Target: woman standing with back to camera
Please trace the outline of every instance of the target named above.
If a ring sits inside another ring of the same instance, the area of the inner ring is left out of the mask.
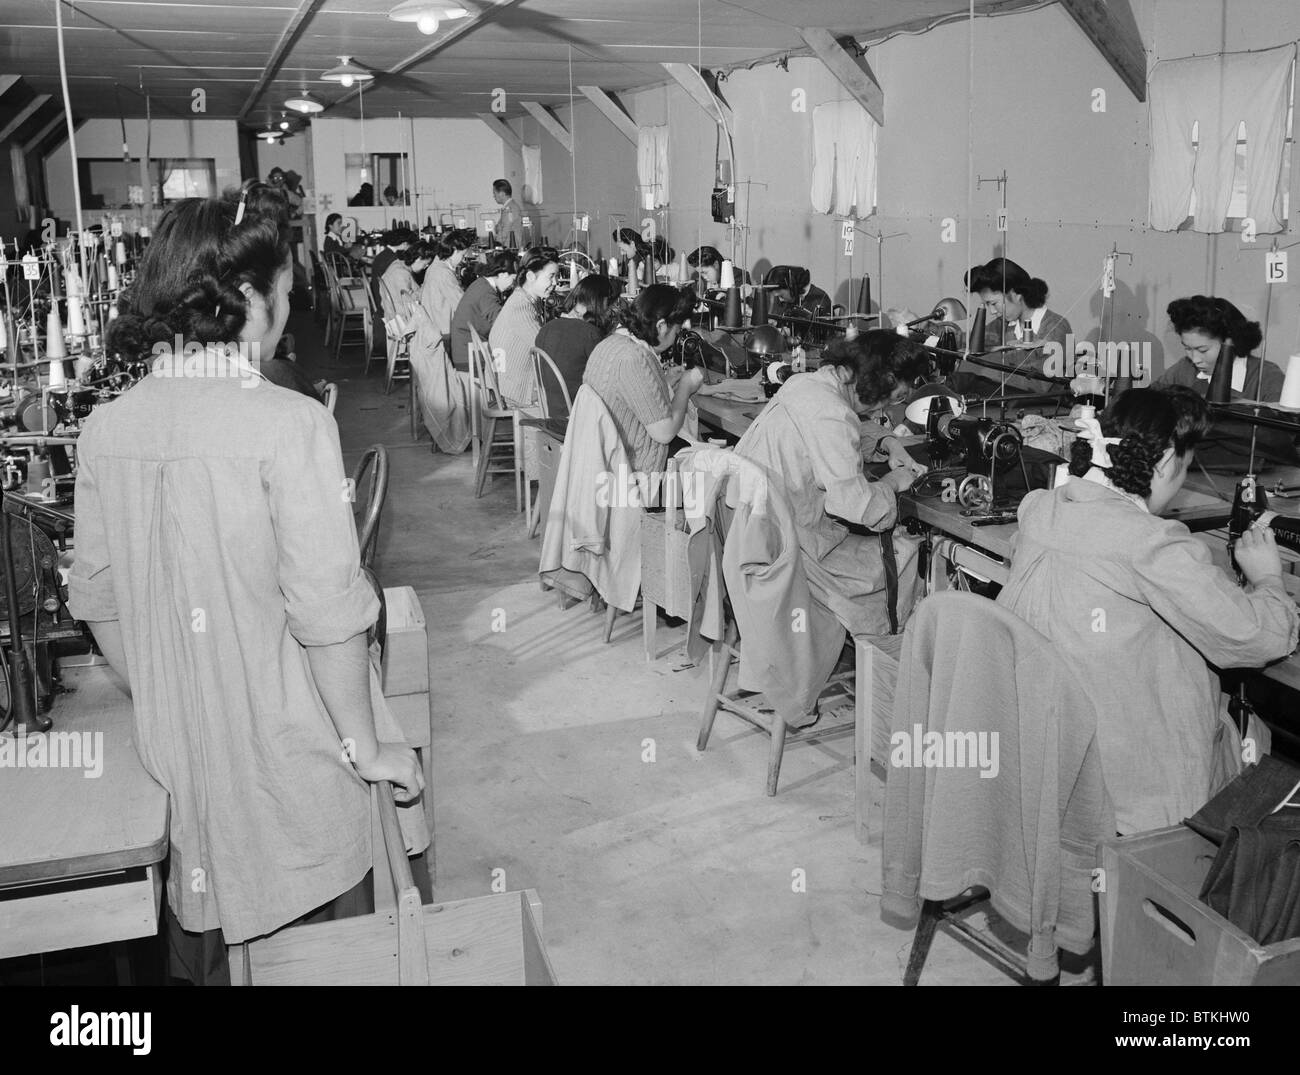
[[[133,357],[172,352],[178,343],[203,347],[205,368],[155,372],[86,420],[78,451],[76,556],[70,579],[70,608],[83,621],[133,697],[135,742],[144,766],[170,794],[169,939],[173,974],[207,985],[230,980],[223,947],[263,936],[322,908],[363,881],[371,863],[368,781],[392,781],[402,802],[418,796],[423,781],[412,750],[376,740],[366,633],[378,614],[378,601],[361,567],[335,422],[321,405],[260,379],[255,361],[273,352],[287,318],[291,272],[287,214],[281,197],[257,187],[219,199],[181,201],[166,213],[110,333],[110,349]]]

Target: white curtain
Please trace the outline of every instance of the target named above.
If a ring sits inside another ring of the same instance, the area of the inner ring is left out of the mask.
[[[1192,193],[1196,194],[1193,230],[1205,233],[1223,232],[1232,195],[1239,127],[1245,122],[1247,216],[1253,218],[1260,233],[1283,231],[1281,174],[1291,69],[1297,52],[1293,44],[1263,52],[1212,56],[1162,62],[1151,73],[1148,96],[1150,112],[1149,216],[1152,229],[1176,230],[1188,216]],[[1198,148],[1192,145],[1193,122],[1198,125]]]
[[[817,213],[866,216],[875,210],[877,189],[878,124],[855,100],[825,103],[813,110],[814,154],[811,194],[812,206]]]
[[[522,145],[522,154],[524,173],[524,200],[533,205],[541,205],[543,201],[543,185],[540,146]]]
[[[652,210],[669,205],[668,149],[669,143],[669,129],[667,125],[638,127],[638,170],[642,209]]]

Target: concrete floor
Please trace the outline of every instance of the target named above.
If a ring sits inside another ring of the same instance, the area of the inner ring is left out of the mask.
[[[414,586],[427,617],[438,719],[434,742],[439,901],[488,894],[498,868],[509,890],[535,888],[543,901],[545,943],[561,984],[900,984],[912,936],[879,920],[881,783],[874,775],[872,842],[865,848],[853,839],[853,738],[791,746],[786,753],[777,797],[764,795],[767,739],[726,714],[719,715],[707,752],[694,749],[707,668],[691,666],[676,648],[681,633],[660,628],[660,660],[646,663],[638,616],[619,619],[611,645],[601,643],[602,619],[582,605],[563,612],[535,581],[539,543],[526,537],[511,483],[499,476],[481,500],[473,497],[470,455],[451,458],[410,441],[405,384],[385,397],[379,363],[365,379],[357,363],[319,369],[341,383],[337,415],[348,468],[369,444],[384,443],[391,453],[391,484],[376,564],[383,584]],[[922,984],[1012,984],[1008,977],[941,931],[927,961]],[[310,361],[312,329],[298,323],[300,360]],[[792,891],[795,870],[805,871],[806,893]]]

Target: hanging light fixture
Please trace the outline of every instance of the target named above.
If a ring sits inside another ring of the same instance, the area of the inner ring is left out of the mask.
[[[326,71],[320,76],[322,80],[339,83],[347,88],[373,80],[374,76],[371,72],[360,66],[351,62],[351,56],[339,56],[340,61],[339,65]]]
[[[358,99],[360,114],[360,127],[362,147],[362,164],[360,180],[363,184],[371,182],[368,166],[368,157],[366,151],[366,147],[364,123],[364,83],[358,86]]]
[[[304,87],[301,96],[289,99],[284,102],[285,107],[304,115],[313,115],[322,112],[325,106],[311,96],[310,92]]]
[[[469,13],[465,8],[446,3],[432,2],[425,0],[405,0],[388,13],[389,20],[400,22],[414,22],[422,34],[431,35],[436,32],[440,20],[451,20],[466,17]]]

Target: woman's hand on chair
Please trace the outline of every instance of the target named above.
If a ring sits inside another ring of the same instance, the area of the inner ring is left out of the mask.
[[[387,780],[394,786],[394,797],[397,802],[408,802],[416,799],[424,788],[424,778],[413,749],[400,744],[380,743],[376,752],[372,758],[359,758],[353,763],[359,775],[369,783]]]

